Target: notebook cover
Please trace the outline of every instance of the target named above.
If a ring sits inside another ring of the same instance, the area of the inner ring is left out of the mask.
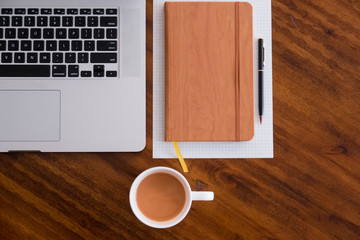
[[[251,140],[254,135],[254,100],[253,77],[253,46],[252,7],[249,3],[239,2],[165,2],[165,39],[166,43],[165,56],[166,73],[165,80],[165,141],[244,141]]]

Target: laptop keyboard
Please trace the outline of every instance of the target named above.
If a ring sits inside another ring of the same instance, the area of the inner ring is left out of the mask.
[[[119,35],[118,16],[118,8],[1,8],[0,17],[0,52],[1,56],[0,71],[0,77],[36,77],[61,78],[65,77],[76,78],[100,78],[105,77],[114,78],[118,76],[118,43]]]

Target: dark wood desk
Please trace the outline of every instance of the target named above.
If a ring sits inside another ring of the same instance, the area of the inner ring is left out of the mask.
[[[360,239],[360,25],[360,2],[348,0],[311,1],[307,0],[283,1],[273,0],[273,50],[274,90],[274,133],[275,159],[209,160],[187,160],[191,172],[185,175],[195,190],[197,180],[202,180],[199,188],[215,191],[215,201],[207,203],[194,202],[188,217],[177,226],[166,230],[154,230],[140,223],[131,212],[128,195],[131,183],[138,174],[148,168],[161,165],[181,170],[178,162],[174,160],[152,160],[152,1],[148,1],[147,17],[147,147],[142,153],[25,153],[0,155],[0,240],[45,239],[103,239],[248,239],[271,240],[279,239],[290,240],[304,239],[317,240],[349,240]]]

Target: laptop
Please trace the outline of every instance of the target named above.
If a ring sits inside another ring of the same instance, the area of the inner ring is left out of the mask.
[[[139,152],[145,147],[146,137],[145,123],[146,119],[145,85],[146,37],[146,0],[108,0],[104,1],[94,0],[1,0],[0,9],[0,151],[83,152]]]

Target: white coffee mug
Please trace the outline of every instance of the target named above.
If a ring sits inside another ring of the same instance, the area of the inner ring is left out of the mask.
[[[134,181],[131,187],[129,196],[130,204],[133,212],[138,219],[145,224],[151,227],[156,228],[168,228],[173,226],[177,224],[183,220],[189,212],[193,200],[194,201],[212,201],[214,198],[214,193],[205,191],[192,191],[188,182],[182,174],[177,171],[167,167],[155,167],[147,170],[141,173]],[[137,204],[136,196],[138,187],[141,182],[148,176],[156,173],[166,173],[171,175],[177,178],[182,184],[185,190],[186,196],[185,204],[183,208],[179,214],[175,217],[167,221],[155,221],[145,216],[140,210]]]

